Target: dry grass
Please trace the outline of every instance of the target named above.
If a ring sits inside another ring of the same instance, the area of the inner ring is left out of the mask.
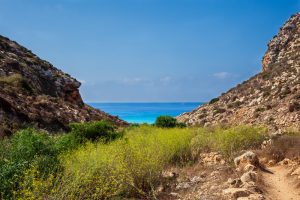
[[[273,140],[272,144],[261,152],[259,153],[270,159],[275,160],[277,163],[285,158],[293,159],[298,157],[299,159],[300,155],[300,136],[296,135],[285,135]]]

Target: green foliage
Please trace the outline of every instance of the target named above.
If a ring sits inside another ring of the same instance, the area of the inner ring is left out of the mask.
[[[128,128],[121,134],[116,131],[114,127],[103,121],[83,124],[72,124],[70,133],[51,137],[44,133],[29,129],[17,132],[12,138],[0,141],[0,199],[91,199],[136,198],[147,199],[154,198],[153,192],[156,187],[161,184],[161,172],[170,165],[182,165],[193,161],[195,157],[191,156],[207,151],[216,151],[220,152],[229,158],[234,156],[238,152],[242,150],[256,147],[263,141],[265,129],[260,127],[239,126],[231,128],[175,128],[169,129],[146,125],[133,126]]]
[[[108,199],[119,195],[126,196],[137,196],[142,198],[151,197],[151,192],[159,183],[162,170],[171,162],[181,162],[190,154],[190,143],[193,133],[187,129],[162,129],[149,126],[142,126],[138,128],[130,129],[126,133],[126,137],[107,144],[103,143],[94,144],[90,143],[73,152],[68,153],[61,158],[65,171],[61,179],[59,188],[53,189],[57,192],[51,194],[51,198],[56,199],[62,199],[63,196],[69,199]]]
[[[177,121],[176,119],[170,116],[160,116],[156,119],[155,124],[157,127],[166,128],[172,128],[176,127]]]
[[[188,126],[183,122],[177,122],[176,127],[180,128],[184,128]]]
[[[261,144],[265,137],[264,134],[266,131],[266,129],[261,127],[239,126],[231,128],[219,128],[221,127],[211,129],[199,128],[197,131],[197,136],[193,138],[192,143],[192,148],[194,152],[212,151],[216,151],[221,153],[228,158],[232,158],[238,153],[242,150],[244,150],[257,147]]]
[[[185,123],[181,122],[177,122],[176,118],[169,116],[159,116],[156,120],[155,124],[154,125],[161,128],[173,128],[177,127],[180,128],[184,128],[188,126]]]
[[[219,98],[214,98],[210,100],[209,104],[212,104],[219,101]]]
[[[0,176],[0,189],[1,193],[0,195],[0,199],[11,199],[13,194],[12,191],[17,190],[19,186],[19,182],[23,179],[23,175],[24,171],[30,167],[30,165],[34,163],[38,170],[44,175],[46,175],[50,172],[55,171],[59,163],[57,150],[54,148],[54,144],[50,137],[43,133],[37,132],[32,129],[26,129],[16,133],[10,140],[5,140],[1,142],[5,147],[5,151],[1,147]]]
[[[103,121],[96,121],[98,122],[78,123],[74,123],[70,124],[71,132],[71,134],[74,134],[77,139],[82,143],[88,140],[92,140],[93,141],[97,139],[101,139],[106,141],[110,141],[115,139],[121,136],[121,134],[117,132],[115,127],[109,122]]]
[[[75,149],[81,145],[82,141],[83,140],[76,136],[76,134],[75,134],[71,132],[71,133],[64,134],[57,136],[53,138],[54,142],[54,147],[58,152],[62,152],[70,150]]]

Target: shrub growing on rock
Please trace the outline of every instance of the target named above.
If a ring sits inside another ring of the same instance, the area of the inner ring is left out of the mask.
[[[210,100],[209,104],[212,104],[219,101],[219,98],[214,98]]]

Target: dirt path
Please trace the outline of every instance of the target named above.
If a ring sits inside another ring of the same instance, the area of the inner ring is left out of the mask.
[[[300,200],[300,190],[295,188],[295,185],[287,178],[288,171],[285,167],[280,166],[274,167],[270,168],[270,170],[275,174],[264,173],[263,176],[263,181],[265,182],[267,189],[267,193],[266,195],[267,199],[272,200]]]

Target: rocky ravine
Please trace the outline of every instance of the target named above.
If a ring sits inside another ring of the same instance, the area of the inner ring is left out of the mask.
[[[207,126],[217,124],[266,124],[276,128],[282,128],[292,126],[300,127],[300,36],[300,12],[290,18],[280,30],[280,32],[269,42],[267,51],[264,56],[262,63],[263,67],[262,72],[256,75],[243,83],[238,85],[219,97],[189,113],[185,113],[177,117],[179,121],[184,122],[190,125],[203,125]]]
[[[119,125],[126,125],[126,122],[95,109],[84,104],[79,92],[80,83],[69,75],[59,70],[46,61],[42,60],[31,52],[17,43],[4,37],[0,36],[0,136],[8,135],[17,129],[28,125],[32,125],[52,131],[64,130],[70,122],[82,122],[96,120],[107,120]]]
[[[198,163],[191,167],[177,168],[170,169],[162,174],[165,180],[165,184],[157,188],[158,199],[167,200],[194,200],[198,199],[209,200],[296,200],[300,199],[300,192],[299,188],[300,184],[300,157],[294,157],[293,160],[286,158],[279,162],[265,157],[259,156],[254,151],[247,151],[234,159],[234,167],[227,161],[223,160],[222,155],[216,152],[207,153],[203,153]]]

